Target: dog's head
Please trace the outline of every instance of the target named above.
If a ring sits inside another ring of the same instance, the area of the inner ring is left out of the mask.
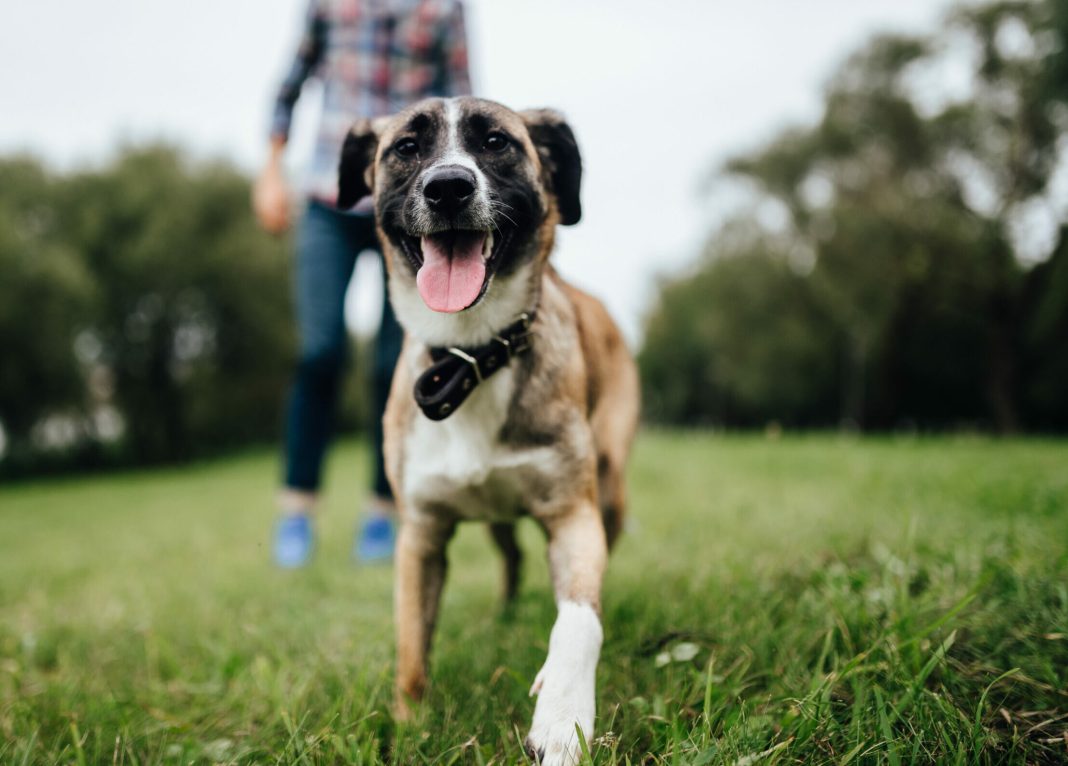
[[[553,243],[555,226],[576,224],[580,218],[581,159],[572,131],[560,115],[548,110],[516,112],[491,101],[468,98],[425,100],[392,117],[357,122],[344,141],[339,171],[339,207],[346,210],[367,194],[373,194],[377,221],[389,272],[391,297],[400,322],[418,337],[431,344],[483,343],[529,308],[534,289]]]

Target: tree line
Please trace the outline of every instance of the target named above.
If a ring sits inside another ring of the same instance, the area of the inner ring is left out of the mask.
[[[170,463],[280,439],[282,403],[288,389],[296,342],[290,286],[290,242],[266,235],[256,224],[249,205],[250,179],[229,163],[215,160],[195,161],[169,144],[126,148],[100,167],[57,174],[32,157],[0,158],[0,408],[0,477],[64,470]],[[359,364],[343,389],[339,427],[345,431],[366,426],[366,364]],[[354,338],[353,356],[370,358],[370,347]]]
[[[176,461],[277,438],[294,348],[289,282],[288,242],[264,235],[249,213],[249,179],[224,162],[193,162],[173,147],[130,148],[102,167],[65,174],[54,173],[32,158],[0,159],[0,380],[1,476],[53,469]],[[348,391],[345,424],[353,425],[362,415],[358,394]]]
[[[788,130],[754,151],[736,156],[718,170],[714,182],[750,199],[750,206],[714,231],[695,267],[665,280],[648,320],[640,361],[647,416],[660,422],[744,427],[776,422],[791,426],[875,429],[981,428],[1001,431],[1068,431],[1068,4],[1056,0],[1014,0],[959,7],[933,35],[877,37],[842,64],[826,86],[822,117],[815,125]]]
[[[269,436],[277,430],[277,404],[287,380],[291,338],[286,266],[281,244],[258,232],[248,211],[248,181],[226,164],[188,162],[174,148],[152,147],[126,151],[106,167],[63,175],[53,174],[35,160],[17,157],[0,163],[0,338],[4,359],[0,376],[0,418],[6,443],[2,465],[7,473],[54,466],[160,462],[186,458]]]

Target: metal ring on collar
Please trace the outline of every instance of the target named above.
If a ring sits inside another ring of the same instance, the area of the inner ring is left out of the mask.
[[[469,363],[474,370],[477,380],[479,383],[483,382],[483,377],[478,362],[474,357],[462,350],[456,347],[448,347],[447,352]]]

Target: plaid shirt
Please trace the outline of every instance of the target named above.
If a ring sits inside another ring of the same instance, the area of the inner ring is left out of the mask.
[[[342,140],[356,118],[389,115],[425,97],[465,95],[471,93],[462,0],[310,0],[305,26],[295,60],[280,89],[273,112],[271,137],[288,139],[293,107],[308,76],[317,76],[323,82],[323,104],[317,140],[305,183],[306,194],[333,204],[337,194],[337,166]]]

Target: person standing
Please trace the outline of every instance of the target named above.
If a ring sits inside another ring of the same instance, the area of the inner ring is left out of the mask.
[[[290,227],[290,192],[282,167],[293,111],[306,79],[315,76],[322,81],[322,108],[314,151],[302,185],[303,209],[296,231],[295,293],[300,352],[285,416],[284,477],[279,499],[280,515],[275,526],[273,553],[277,565],[296,568],[307,563],[314,549],[314,515],[320,488],[322,463],[331,436],[348,342],[344,319],[344,299],[358,253],[368,248],[379,251],[369,197],[349,213],[336,210],[338,160],[344,136],[354,120],[391,114],[423,98],[468,95],[471,91],[462,0],[310,0],[296,58],[277,95],[271,124],[268,159],[253,188],[253,208],[260,223],[269,233],[280,234]],[[382,316],[374,353],[372,417],[373,487],[353,553],[364,561],[390,558],[393,546],[393,501],[383,467],[381,419],[403,335],[390,306],[383,276]]]

